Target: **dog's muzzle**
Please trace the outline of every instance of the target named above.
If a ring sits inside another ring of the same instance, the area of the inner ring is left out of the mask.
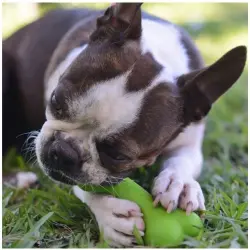
[[[66,176],[73,177],[79,175],[83,162],[80,151],[77,147],[74,142],[63,139],[60,132],[56,131],[46,144],[44,145],[43,150],[43,161],[46,168],[46,172],[53,178],[59,181],[64,181],[59,177],[63,176],[67,178]]]

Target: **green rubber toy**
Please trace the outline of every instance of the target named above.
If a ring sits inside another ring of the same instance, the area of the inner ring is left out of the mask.
[[[80,187],[84,190],[99,193],[105,193],[110,194],[118,198],[129,200],[134,202],[139,205],[144,216],[145,230],[145,234],[143,238],[144,245],[154,247],[174,247],[179,246],[183,241],[185,236],[197,237],[203,228],[203,224],[199,216],[195,213],[191,213],[190,215],[186,215],[185,211],[178,209],[168,214],[165,209],[160,206],[154,207],[152,198],[150,194],[140,186],[129,178],[125,178],[122,182],[114,186],[100,187],[102,186],[92,186],[86,185]]]

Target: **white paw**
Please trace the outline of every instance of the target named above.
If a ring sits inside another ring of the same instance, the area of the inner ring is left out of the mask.
[[[155,206],[160,202],[163,207],[165,207],[168,212],[170,212],[178,207],[184,209],[189,215],[192,211],[201,210],[205,210],[204,202],[205,202],[203,194],[201,188],[199,184],[193,177],[188,175],[184,175],[178,172],[173,169],[169,168],[161,172],[158,177],[155,178],[153,187],[152,194],[155,198],[154,202]]]
[[[136,225],[142,236],[144,235],[144,231],[145,227],[144,222],[142,218],[143,215],[138,205],[133,202],[126,200],[124,200],[105,195],[97,195],[89,193],[82,191],[79,187],[74,187],[74,192],[76,196],[88,205],[95,216],[99,226],[99,228],[104,238],[110,246],[117,247],[123,247],[132,246],[136,244],[136,240],[133,234],[134,225]]]

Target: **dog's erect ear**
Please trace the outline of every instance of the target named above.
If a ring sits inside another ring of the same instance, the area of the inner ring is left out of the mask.
[[[117,3],[108,8],[105,12],[103,16],[99,17],[97,20],[97,28],[95,32],[91,36],[91,40],[106,38],[110,38],[114,42],[124,42],[125,39],[138,39],[141,35],[141,11],[140,6],[141,8],[142,3]]]
[[[190,122],[197,121],[201,119],[208,113],[210,109],[212,104],[232,86],[237,80],[240,76],[244,68],[246,60],[246,56],[247,52],[245,46],[240,46],[235,48],[228,52],[212,65],[208,67],[190,73],[182,76],[178,79],[178,85],[181,89],[181,94],[184,99],[184,118],[186,122]]]

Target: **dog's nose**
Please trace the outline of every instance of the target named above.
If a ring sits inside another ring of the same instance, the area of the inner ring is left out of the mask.
[[[77,169],[80,168],[81,162],[80,157],[77,151],[70,144],[70,143],[64,140],[59,140],[61,141],[55,141],[51,146],[48,155],[49,160],[50,164],[54,169],[68,172],[72,172]]]

